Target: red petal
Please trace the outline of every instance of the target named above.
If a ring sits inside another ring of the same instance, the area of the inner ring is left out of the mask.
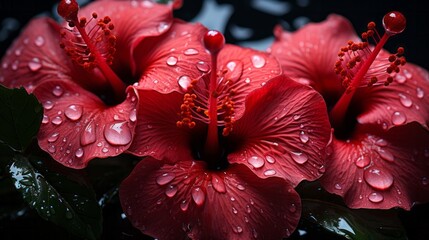
[[[130,63],[131,66],[116,66],[115,69],[120,69],[129,68],[134,69],[134,63],[130,58],[133,54],[135,49],[142,40],[148,37],[158,36],[166,32],[171,26],[173,19],[172,10],[172,6],[167,4],[157,4],[150,1],[102,1],[100,2],[93,2],[81,9],[78,16],[90,18],[93,12],[97,13],[99,17],[109,16],[114,24],[113,34],[117,37],[117,45],[115,60],[115,64]]]
[[[140,101],[139,110],[139,121],[137,122],[136,131],[137,133],[133,142],[128,151],[138,156],[151,156],[160,160],[165,158],[175,162],[181,159],[191,157],[191,136],[199,129],[192,129],[192,133],[187,127],[180,128],[176,126],[176,121],[181,120],[178,115],[180,111],[180,106],[183,102],[183,95],[176,92],[168,94],[162,94],[152,90],[139,90]],[[203,125],[197,124],[197,128]]]
[[[210,71],[210,56],[206,51],[202,43],[202,39],[207,29],[200,24],[189,24],[176,21],[173,25],[169,32],[158,38],[153,38],[147,39],[136,49],[137,75],[142,76],[138,88],[143,89],[153,89],[164,93],[168,93],[174,91],[183,91],[178,82],[187,80],[189,82],[194,79],[198,79],[204,74]]]
[[[231,139],[229,144],[238,148],[229,157],[230,163],[241,163],[246,165],[260,177],[265,178],[275,175],[289,180],[295,187],[302,179],[313,180],[319,177],[324,170],[323,166],[325,158],[325,149],[330,137],[330,126],[324,101],[317,92],[306,86],[299,84],[284,76],[280,76],[270,81],[263,87],[251,93],[246,100],[246,110],[242,118],[237,121],[231,134]],[[237,146],[237,142],[242,144]]]
[[[309,23],[294,33],[283,32],[281,29],[277,28],[275,33],[277,38],[270,50],[271,54],[278,58],[285,73],[297,81],[313,87],[326,98],[334,98],[336,101],[344,90],[333,69],[334,65],[337,60],[337,53],[342,46],[346,45],[348,40],[359,41],[350,22],[341,16],[332,14],[325,21],[318,23]]]
[[[429,120],[429,73],[424,69],[412,64],[408,63],[401,68],[401,72],[396,75],[394,82],[387,87],[381,86],[359,89],[356,93],[354,100],[361,106],[362,112],[357,119],[359,123],[363,123],[380,124],[385,129],[415,121],[419,123],[428,129]]]
[[[59,26],[53,21],[47,18],[38,18],[31,21],[18,38],[14,42],[7,52],[2,61],[0,69],[0,83],[9,87],[15,87],[24,86],[30,93],[40,81],[45,81],[54,78],[70,79],[71,63],[67,56],[65,55],[63,50],[59,46]]]
[[[397,207],[409,210],[415,202],[429,202],[429,133],[415,122],[404,126],[393,128],[386,132],[382,131],[376,126],[360,126],[354,138],[346,142],[334,139],[332,154],[326,164],[326,171],[321,180],[323,186],[330,192],[343,196],[347,205],[352,208],[367,208],[386,209]]]
[[[44,107],[44,116],[38,136],[39,146],[46,151],[57,161],[66,166],[73,168],[84,168],[92,158],[102,158],[119,155],[127,149],[133,139],[135,124],[137,117],[136,109],[138,104],[138,96],[133,88],[128,88],[128,92],[127,99],[122,103],[113,107],[106,106],[94,95],[74,84],[61,81],[51,81],[40,84],[33,92]]]
[[[289,236],[294,230],[299,221],[301,207],[299,195],[283,180],[279,178],[260,179],[245,167],[238,165],[232,165],[223,172],[212,172],[205,169],[202,162],[181,161],[173,165],[165,165],[160,161],[150,158],[146,158],[139,163],[128,178],[124,180],[120,188],[120,196],[122,207],[133,225],[144,233],[160,239],[184,239],[188,237],[192,239],[278,239]]]

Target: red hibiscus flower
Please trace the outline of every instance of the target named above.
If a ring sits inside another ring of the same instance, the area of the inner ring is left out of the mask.
[[[80,10],[75,0],[59,2],[58,12],[66,21],[61,25],[48,18],[42,17],[31,21],[4,56],[0,70],[0,83],[8,87],[24,86],[28,92],[34,93],[45,109],[42,125],[38,137],[40,147],[49,153],[56,160],[66,166],[74,168],[84,168],[92,158],[103,158],[117,155],[127,150],[133,140],[138,116],[139,97],[135,87],[141,79],[162,79],[177,78],[183,74],[193,77],[198,77],[203,73],[190,65],[209,58],[209,54],[204,54],[204,49],[192,48],[192,38],[203,30],[203,26],[186,24],[173,19],[172,14],[172,6],[157,4],[150,1],[112,1],[94,2]],[[168,64],[168,54],[175,54],[180,60],[173,70]],[[203,54],[188,54],[183,50],[185,46]],[[188,34],[177,36],[176,32],[187,30]],[[174,42],[168,40],[172,35],[177,38]]]
[[[164,82],[160,85],[151,81],[144,81],[140,83],[139,97],[143,103],[138,110],[140,118],[136,128],[139,133],[128,150],[138,155],[149,156],[141,161],[119,188],[122,206],[132,224],[146,234],[163,239],[181,239],[188,237],[195,239],[245,239],[256,238],[279,239],[290,235],[298,223],[301,208],[299,196],[293,188],[303,179],[315,180],[324,170],[325,148],[329,140],[330,130],[325,104],[319,94],[306,86],[296,83],[280,73],[280,67],[275,59],[262,52],[230,45],[223,46],[224,40],[220,32],[210,31],[204,36],[204,44],[211,54],[211,64],[199,63],[194,67],[206,71],[207,75],[197,79],[184,75],[178,80]]]
[[[356,208],[373,208],[386,209],[394,207],[409,209],[415,202],[429,201],[429,135],[428,131],[429,107],[429,75],[427,71],[410,63],[405,64],[404,50],[401,46],[393,55],[381,48],[390,37],[403,31],[405,27],[405,18],[400,12],[390,12],[383,17],[384,35],[379,35],[374,22],[368,23],[368,30],[362,34],[362,41],[356,36],[350,23],[340,16],[332,15],[324,22],[309,24],[295,33],[289,33],[276,28],[277,39],[270,49],[271,53],[278,58],[284,71],[298,81],[311,86],[323,95],[327,103],[334,134],[331,151],[325,166],[326,170],[321,182],[328,191],[342,196],[349,207]]]

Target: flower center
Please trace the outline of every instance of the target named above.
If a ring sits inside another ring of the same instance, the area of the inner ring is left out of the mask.
[[[89,20],[84,17],[78,18],[78,14],[79,6],[75,0],[62,0],[57,7],[58,14],[68,22],[68,26],[61,31],[61,39],[60,47],[64,49],[73,62],[80,66],[87,71],[94,73],[100,72],[105,78],[93,78],[103,82],[94,85],[109,85],[114,95],[116,100],[122,100],[125,95],[125,88],[126,86],[110,67],[113,61],[113,55],[116,50],[116,37],[111,31],[115,28],[108,15],[98,20],[98,14],[94,12]]]
[[[387,86],[392,83],[395,75],[400,71],[400,67],[407,63],[403,56],[404,48],[399,47],[396,53],[392,54],[387,57],[377,57],[388,39],[392,36],[400,33],[405,29],[406,23],[405,17],[401,13],[393,11],[385,15],[383,19],[383,25],[385,32],[382,37],[377,31],[375,22],[370,22],[367,27],[369,29],[361,35],[363,42],[357,42],[349,41],[346,46],[342,47],[338,54],[338,59],[334,67],[336,73],[339,77],[346,90],[333,108],[330,113],[331,124],[337,129],[346,128],[347,121],[345,121],[347,111],[356,89],[364,87],[370,87]],[[374,47],[370,47],[370,41],[375,43]]]
[[[197,125],[194,119],[208,124],[206,139],[201,149],[197,151],[201,158],[207,161],[209,168],[214,169],[219,169],[227,165],[225,156],[225,152],[220,143],[224,137],[228,136],[233,129],[234,117],[234,101],[232,100],[235,92],[231,87],[232,83],[236,77],[233,72],[242,72],[234,61],[229,62],[225,68],[218,69],[217,62],[218,54],[223,47],[225,42],[224,36],[218,31],[211,30],[207,32],[204,38],[204,45],[211,55],[211,71],[207,79],[203,77],[201,81],[186,79],[187,85],[183,100],[180,111],[181,120],[177,122],[177,127],[186,127],[193,128]]]

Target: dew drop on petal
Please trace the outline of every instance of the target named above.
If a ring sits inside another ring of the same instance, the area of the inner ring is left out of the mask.
[[[51,122],[55,125],[60,125],[62,122],[62,118],[59,116],[57,116],[53,118]]]
[[[75,153],[75,155],[77,158],[81,158],[84,154],[84,150],[82,148],[78,148]]]
[[[243,185],[239,184],[236,186],[238,190],[243,191],[245,190],[245,187]]]
[[[378,149],[378,151],[377,151],[380,156],[383,160],[385,160],[389,162],[393,162],[394,160],[394,156],[389,150],[383,149]]]
[[[400,93],[398,94],[400,102],[403,106],[409,108],[407,107],[411,107],[413,103],[411,99],[406,96],[406,95]]]
[[[180,205],[180,207],[182,211],[186,211],[188,209],[189,203],[188,201],[184,200],[183,200]]]
[[[262,68],[265,64],[266,63],[265,58],[259,55],[253,55],[251,58],[252,63],[255,68]]]
[[[93,123],[92,120],[85,128],[80,138],[80,144],[84,146],[95,142],[96,140],[96,128]]]
[[[48,148],[48,152],[53,153],[57,152],[56,151],[56,149],[54,145],[50,145]]]
[[[378,139],[375,143],[377,146],[384,147],[388,145],[388,142],[386,140],[379,138],[381,139]]]
[[[337,183],[334,185],[334,187],[335,189],[340,190],[342,189],[341,185]]]
[[[53,95],[57,97],[60,97],[63,93],[63,89],[59,86],[55,86],[52,92]]]
[[[173,56],[171,56],[167,58],[167,62],[166,60],[167,65],[171,66],[175,66],[177,64],[178,60],[178,58]]]
[[[53,108],[54,104],[52,101],[47,100],[47,102],[46,100],[43,104],[43,107],[47,110],[49,110]]]
[[[303,131],[301,131],[299,135],[299,137],[302,143],[307,143],[309,139],[308,135]]]
[[[393,182],[393,176],[389,173],[385,171],[382,171],[378,169],[375,168],[371,168],[364,171],[364,178],[367,183],[372,187],[376,189],[383,190],[387,189],[392,186]]]
[[[212,179],[212,185],[215,190],[220,193],[222,193],[226,192],[226,187],[223,179],[218,176],[215,174],[213,174]]]
[[[370,201],[374,203],[378,203],[383,201],[384,199],[383,195],[379,193],[374,192],[368,195],[369,202]]]
[[[42,64],[39,59],[40,58],[33,58],[32,60],[28,62],[28,67],[31,71],[35,72],[41,69],[42,68]]]
[[[43,46],[45,42],[45,40],[42,36],[38,36],[34,41],[34,44],[39,47]]]
[[[407,119],[405,115],[401,112],[395,111],[397,112],[394,112],[391,119],[393,124],[396,125],[396,126],[401,125],[405,123]]]
[[[178,80],[178,84],[182,90],[187,91],[188,89],[191,85],[191,78],[189,76],[185,75],[181,76],[180,76]]]
[[[107,141],[108,142],[113,145],[126,145],[130,143],[132,138],[132,136],[130,128],[128,127],[128,123],[125,121],[114,121],[114,122],[105,126],[104,131],[104,136]]]
[[[265,161],[261,157],[255,156],[253,156],[247,159],[248,163],[254,167],[255,168],[260,168],[264,165]]]
[[[290,155],[295,162],[299,164],[303,164],[308,161],[308,156],[304,153],[300,152],[296,152],[292,151],[291,150]]]
[[[404,75],[400,74],[396,74],[395,78],[398,83],[403,84],[405,83],[407,79]]]
[[[135,122],[137,119],[137,112],[136,114],[137,110],[135,109],[133,109],[130,111],[129,118],[131,122]]]
[[[295,204],[293,202],[289,208],[289,211],[293,213],[295,213],[297,209]]]
[[[166,196],[170,197],[170,198],[176,195],[176,194],[178,190],[178,188],[177,187],[173,185],[169,185],[166,189],[165,192]]]
[[[205,194],[203,190],[199,187],[194,187],[196,188],[193,188],[191,193],[193,201],[198,205],[196,206],[202,206],[204,204],[205,198]]]
[[[204,73],[207,73],[210,69],[210,68],[209,64],[203,61],[198,61],[200,62],[197,62],[196,66],[198,70]]]
[[[57,141],[58,137],[59,137],[59,133],[57,132],[54,133],[49,137],[47,141],[50,143],[52,143],[56,141]]]
[[[370,159],[369,157],[365,155],[362,155],[358,157],[355,162],[356,166],[360,168],[363,168],[369,165],[371,160]]]
[[[265,171],[264,174],[266,176],[272,176],[276,174],[276,171],[273,169],[269,169]]]
[[[269,155],[268,155],[265,157],[268,163],[274,164],[276,160],[275,159],[275,158]]]
[[[417,97],[421,99],[422,98],[423,98],[425,94],[423,89],[418,87],[417,86],[416,91]]]
[[[296,114],[294,115],[293,116],[293,120],[295,120],[296,121],[300,119],[300,115]]]
[[[103,153],[106,153],[110,150],[108,148],[104,147],[102,150]]]
[[[42,122],[43,124],[47,124],[49,121],[49,117],[47,115],[43,115]]]
[[[160,22],[157,28],[158,32],[161,33],[165,32],[169,27],[169,24],[165,22]]]
[[[246,78],[245,81],[246,84],[248,84],[252,81],[251,80],[250,78]]]
[[[78,105],[72,104],[65,109],[64,113],[67,118],[73,121],[75,121],[81,118],[83,111],[83,107],[80,105]]]
[[[174,180],[175,176],[175,174],[173,173],[165,173],[157,177],[156,182],[158,185],[162,186],[167,184]]]
[[[189,56],[198,54],[199,53],[198,50],[192,48],[188,48],[190,49],[186,49],[183,53],[185,53],[183,54]]]

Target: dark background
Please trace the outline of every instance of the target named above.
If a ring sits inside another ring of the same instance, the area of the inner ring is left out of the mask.
[[[217,29],[224,32],[227,42],[240,44],[265,50],[268,46],[272,39],[272,29],[277,24],[281,24],[287,29],[292,31],[307,21],[322,21],[331,13],[341,14],[350,20],[358,33],[366,30],[366,24],[370,21],[374,21],[380,25],[383,14],[393,10],[401,11],[407,18],[407,28],[403,33],[391,39],[385,47],[392,52],[399,46],[405,46],[407,60],[429,69],[429,61],[427,61],[429,54],[429,15],[426,1],[422,0],[363,0],[357,1],[339,0],[322,1],[318,0],[185,0],[183,7],[175,12],[176,17],[189,21],[200,19],[204,5],[209,1],[216,5],[212,13],[205,11],[204,14],[210,14],[205,17],[206,21],[213,14],[210,21],[222,22],[222,29]],[[0,0],[0,55],[2,56],[11,42],[19,33],[21,28],[33,17],[37,15],[45,15],[54,16],[57,0],[45,0],[41,1],[27,0]],[[221,18],[216,12],[220,8],[228,8],[232,11]],[[277,6],[275,11],[260,6],[262,5]],[[89,2],[85,0],[80,2]]]

